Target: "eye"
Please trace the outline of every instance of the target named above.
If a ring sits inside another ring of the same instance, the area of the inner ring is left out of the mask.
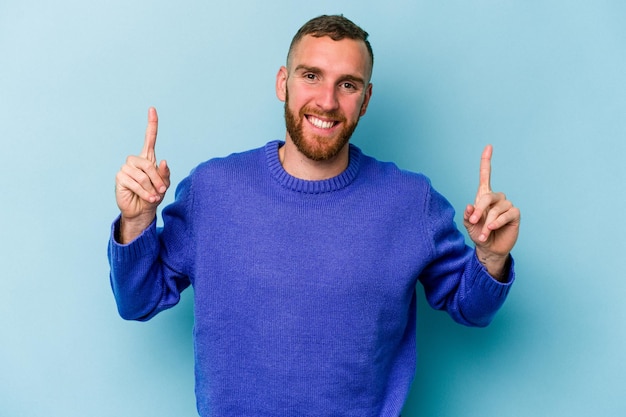
[[[317,75],[313,73],[306,73],[303,75],[306,80],[311,81],[315,81],[317,79]]]
[[[346,81],[347,82],[343,82],[340,84],[340,88],[348,92],[355,92],[359,90],[359,86],[356,84],[355,83]]]

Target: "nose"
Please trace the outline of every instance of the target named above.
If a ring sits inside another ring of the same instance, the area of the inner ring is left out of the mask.
[[[319,108],[324,111],[328,112],[333,111],[338,109],[339,105],[337,91],[334,85],[328,85],[320,86],[316,99],[316,103]]]

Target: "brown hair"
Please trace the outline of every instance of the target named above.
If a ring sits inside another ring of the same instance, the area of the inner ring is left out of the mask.
[[[293,38],[288,52],[287,61],[288,65],[293,50],[300,40],[304,37],[308,35],[315,37],[320,37],[329,36],[332,40],[337,41],[341,40],[345,38],[356,40],[363,41],[366,47],[370,57],[372,68],[374,60],[373,51],[368,39],[368,33],[350,20],[341,15],[323,15],[318,17],[311,19],[300,28]]]

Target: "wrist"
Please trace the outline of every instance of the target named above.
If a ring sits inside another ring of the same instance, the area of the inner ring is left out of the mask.
[[[122,214],[119,221],[119,228],[116,237],[117,242],[121,244],[127,244],[133,241],[139,236],[151,225],[155,218],[155,214],[149,215],[139,216],[131,218],[127,218]]]
[[[510,256],[507,253],[506,255],[494,254],[483,250],[476,246],[476,255],[478,260],[485,268],[490,275],[499,282],[506,282]]]

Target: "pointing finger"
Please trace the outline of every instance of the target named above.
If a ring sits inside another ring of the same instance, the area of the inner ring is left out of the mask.
[[[481,158],[480,166],[479,179],[479,183],[478,192],[476,198],[477,200],[483,195],[491,192],[490,178],[491,176],[491,160],[493,149],[492,145],[487,145],[483,151]]]
[[[158,128],[158,116],[155,108],[150,106],[148,113],[148,122],[146,130],[144,144],[140,156],[144,157],[152,162],[156,162],[155,149],[155,145],[157,136]]]

